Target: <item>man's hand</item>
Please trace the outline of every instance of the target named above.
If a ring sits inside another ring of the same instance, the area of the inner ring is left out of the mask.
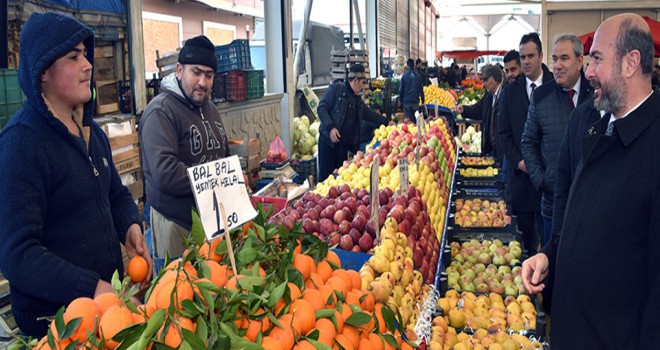
[[[340,140],[341,136],[339,132],[336,128],[333,128],[330,132],[330,138],[333,143],[338,143]]]
[[[454,111],[459,114],[462,114],[464,111],[464,107],[462,105],[458,105],[454,107]]]
[[[524,160],[521,160],[518,164],[517,168],[525,173],[528,173],[528,171],[525,165],[525,164]]]
[[[109,293],[113,293],[115,292],[110,283],[106,281],[99,279],[97,286],[95,290],[94,297],[95,297],[101,294]]]
[[[549,261],[547,256],[543,253],[539,253],[524,261],[522,267],[522,271],[521,273],[523,285],[526,291],[531,294],[535,294],[544,290],[545,286],[542,282],[547,278],[549,271]]]
[[[136,255],[140,255],[147,261],[148,269],[147,277],[145,279],[140,285],[140,290],[148,287],[151,281],[153,267],[153,263],[151,257],[147,248],[145,240],[140,227],[138,224],[134,224],[129,227],[126,236],[125,248],[129,259]]]

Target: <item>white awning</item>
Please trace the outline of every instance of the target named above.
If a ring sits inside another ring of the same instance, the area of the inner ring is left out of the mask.
[[[228,0],[194,0],[201,3],[202,3],[215,9],[221,10],[229,12],[261,18],[264,18],[264,12],[263,8],[257,9],[243,5],[234,3],[236,1]]]

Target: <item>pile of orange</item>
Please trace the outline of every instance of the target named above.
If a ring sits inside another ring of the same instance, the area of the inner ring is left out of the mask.
[[[314,342],[325,344],[335,349],[357,350],[372,349],[395,349],[378,334],[385,334],[387,329],[381,312],[383,305],[375,303],[372,293],[363,289],[360,276],[356,271],[341,269],[341,264],[336,254],[330,250],[326,258],[317,263],[309,256],[298,253],[294,254],[293,265],[303,276],[306,285],[302,290],[292,283],[288,284],[292,302],[288,306],[288,311],[277,319],[282,327],[272,324],[268,327],[267,322],[256,324],[247,330],[244,338],[255,342],[260,331],[263,336],[260,344],[265,350],[316,349]],[[370,316],[370,321],[357,327],[345,323],[355,311],[364,313]],[[281,299],[275,306],[276,316],[288,305]],[[396,333],[395,337],[403,349],[412,349]],[[322,309],[333,310],[325,313],[331,317],[316,317]],[[318,334],[318,339],[307,338],[313,334]],[[376,323],[374,317],[378,320],[379,329],[375,329]],[[333,269],[332,264],[339,268]]]

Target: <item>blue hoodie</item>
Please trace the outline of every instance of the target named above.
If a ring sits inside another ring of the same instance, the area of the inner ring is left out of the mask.
[[[93,120],[93,100],[77,109],[85,141],[70,134],[66,126],[51,113],[42,95],[40,80],[41,74],[53,61],[71,51],[78,43],[83,42],[87,50],[87,58],[93,65],[94,45],[93,32],[73,18],[53,13],[41,14],[34,13],[26,22],[21,33],[20,51],[19,82],[28,99],[0,133],[0,269],[10,283],[12,308],[17,323],[24,334],[37,337],[46,334],[48,321],[36,321],[38,317],[55,315],[58,309],[78,297],[93,297],[99,279],[110,281],[114,270],[124,275],[119,241],[123,243],[129,226],[140,221],[137,208],[127,188],[123,186],[113,162],[109,143],[103,131]]]

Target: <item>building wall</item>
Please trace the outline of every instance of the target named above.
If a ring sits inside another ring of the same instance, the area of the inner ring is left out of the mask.
[[[178,3],[168,0],[142,0],[143,22],[143,29],[145,41],[145,68],[149,77],[158,70],[156,66],[156,49],[161,57],[165,54],[175,51],[182,46],[182,42],[190,38],[203,34],[207,34],[216,45],[224,45],[235,39],[248,39],[254,32],[254,23],[255,17],[219,10],[217,11],[206,5],[195,1],[187,0],[182,0]],[[262,6],[259,0],[237,0],[237,4],[248,6]],[[153,18],[145,13],[160,15],[163,18]],[[205,22],[208,28],[205,32]]]

